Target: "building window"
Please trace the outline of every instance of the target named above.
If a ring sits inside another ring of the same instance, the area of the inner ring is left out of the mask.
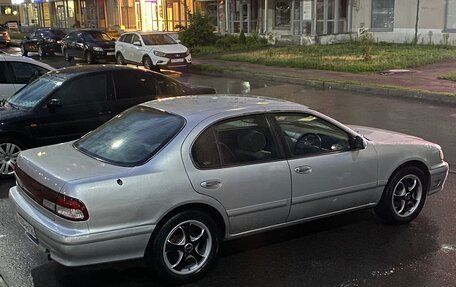
[[[446,13],[446,27],[445,25],[446,30],[452,32],[456,32],[456,0],[447,0]]]
[[[372,0],[372,20],[371,27],[373,31],[393,31],[394,23],[394,8],[395,0]]]
[[[289,27],[291,23],[291,0],[276,0],[275,3],[275,26],[278,27]]]
[[[316,35],[336,34],[345,33],[348,31],[348,8],[349,10],[348,0],[316,0]]]

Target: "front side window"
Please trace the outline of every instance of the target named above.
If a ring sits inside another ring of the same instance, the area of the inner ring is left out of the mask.
[[[140,42],[139,36],[134,34],[132,38],[131,43]]]
[[[274,116],[292,156],[294,157],[311,156],[317,154],[346,151],[351,149],[349,135],[344,131],[334,125],[327,122],[312,115],[306,114],[280,114]]]
[[[64,84],[51,98],[60,99],[63,107],[67,106],[78,105],[94,104],[98,103],[102,104],[106,102],[107,98],[108,80],[108,76],[105,74],[100,74],[94,75],[83,76],[70,81]]]
[[[157,92],[157,87],[156,80],[145,72],[119,71],[114,74],[115,79],[116,95],[118,100],[126,99],[131,98],[143,98],[147,97],[151,100],[156,98]]]
[[[215,125],[214,130],[218,148],[221,159],[222,165],[226,166],[262,162],[273,160],[279,158],[279,154],[277,145],[272,135],[271,131],[264,115],[253,115],[224,121]]]
[[[123,42],[128,43],[132,43],[132,39],[133,35],[131,34],[126,34],[124,39]]]
[[[174,137],[181,130],[185,123],[185,120],[179,116],[142,106],[136,106],[120,114],[74,143],[75,148],[88,155],[116,165],[131,166],[138,165],[146,161],[154,155]]]
[[[20,84],[28,84],[32,79],[37,78],[42,75],[49,71],[41,67],[31,64],[20,62],[10,62],[13,72],[15,79],[15,83]]]
[[[277,27],[281,27],[281,26],[285,27],[290,26],[291,20],[291,0],[275,0],[275,7],[274,5],[275,13],[275,26]]]
[[[372,21],[371,26],[372,30],[377,31],[393,31],[394,25],[394,12],[395,0],[372,0]]]
[[[7,100],[8,103],[16,107],[23,109],[31,109],[33,108],[51,93],[63,84],[63,79],[48,74],[39,78],[33,82],[27,85],[9,98]]]
[[[84,35],[84,39],[87,41],[95,42],[102,41],[111,41],[112,38],[105,33],[104,32],[92,31],[90,32],[85,32]]]
[[[447,15],[446,18],[446,29],[450,31],[451,32],[456,32],[456,0],[447,0],[447,4],[446,11]]]

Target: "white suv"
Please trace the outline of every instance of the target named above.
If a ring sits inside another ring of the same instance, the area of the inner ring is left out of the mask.
[[[0,100],[4,99],[10,96],[27,84],[36,78],[51,70],[54,70],[54,68],[46,64],[27,57],[6,54],[4,53],[0,53]]]
[[[163,32],[130,32],[122,35],[115,44],[115,52],[117,64],[122,64],[130,63],[144,65],[145,68],[158,71],[162,68],[184,68],[191,64],[191,55],[188,49],[177,41],[167,33]]]

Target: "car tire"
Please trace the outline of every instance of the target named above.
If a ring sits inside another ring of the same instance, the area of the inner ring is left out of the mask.
[[[11,137],[0,137],[0,178],[8,178],[14,176],[14,166],[20,151],[26,149],[25,145],[21,142]]]
[[[85,54],[85,59],[87,64],[89,64],[89,65],[94,63],[95,61],[93,55],[90,51],[87,51]]]
[[[158,72],[161,70],[158,67],[154,65],[150,57],[149,56],[145,56],[143,59],[143,65],[145,69],[146,67],[146,69]]]
[[[122,53],[118,52],[120,53],[117,53],[116,58],[116,64],[120,65],[124,65],[126,64],[125,61],[124,57],[123,57]]]
[[[10,43],[6,43],[5,46],[6,48],[10,48],[11,44]]]
[[[218,227],[212,217],[202,211],[194,210],[186,210],[176,214],[168,219],[159,230],[157,234],[151,240],[145,254],[146,261],[160,281],[166,284],[182,284],[194,281],[205,275],[213,264],[218,252],[219,244],[221,238]]]
[[[397,171],[392,175],[387,184],[379,203],[374,209],[377,215],[383,219],[386,223],[395,225],[408,223],[417,217],[424,205],[427,193],[427,183],[425,173],[420,169],[413,166],[407,166]]]
[[[63,50],[64,57],[67,62],[71,62],[73,58],[74,57],[69,56],[68,50],[66,49]]]
[[[46,54],[43,49],[41,45],[38,45],[38,50],[37,48],[38,52],[38,56],[40,57],[44,57]]]
[[[26,49],[24,44],[21,44],[20,50],[21,48],[21,54],[22,56],[26,56],[28,55],[28,51]]]

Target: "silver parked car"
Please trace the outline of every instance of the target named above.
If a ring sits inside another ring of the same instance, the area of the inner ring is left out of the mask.
[[[378,129],[344,125],[304,106],[286,101],[257,97],[218,95],[169,98],[148,102],[129,109],[77,141],[23,151],[18,158],[16,170],[17,186],[10,188],[10,198],[17,211],[17,217],[28,237],[56,261],[68,267],[145,257],[154,272],[165,282],[185,283],[203,276],[215,259],[220,243],[225,240],[357,209],[372,208],[388,223],[401,224],[411,221],[420,213],[428,195],[442,190],[449,169],[439,146],[416,137]]]

